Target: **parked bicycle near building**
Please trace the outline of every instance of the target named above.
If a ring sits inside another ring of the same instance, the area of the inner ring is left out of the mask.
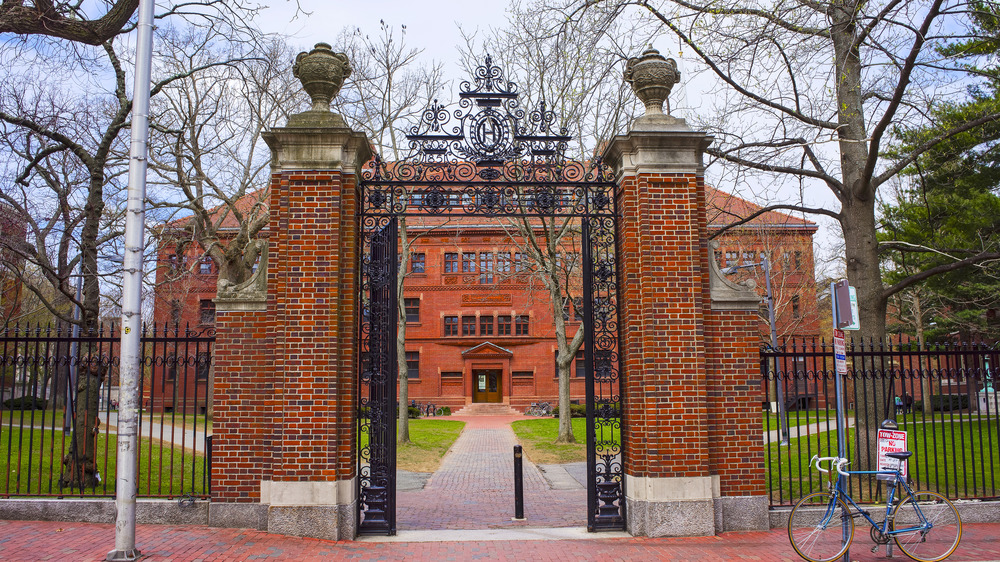
[[[829,475],[829,491],[810,494],[801,499],[792,510],[788,524],[788,534],[792,546],[799,555],[812,562],[830,562],[843,556],[850,546],[854,535],[854,518],[863,517],[871,524],[870,534],[875,544],[871,552],[892,540],[905,555],[920,562],[933,562],[945,559],[957,548],[962,535],[962,521],[954,505],[946,498],[934,492],[912,490],[901,472],[902,464],[913,454],[909,451],[887,453],[888,457],[899,460],[899,467],[892,471],[845,471],[847,458],[812,456],[810,467],[815,463],[817,469]],[[884,475],[890,478],[887,486],[884,519],[876,521],[881,512],[881,506],[871,509],[875,516],[854,501],[844,487],[845,480],[851,475]],[[827,469],[822,466],[825,461],[831,463]],[[848,502],[856,511],[852,515]],[[897,491],[902,501],[896,500]]]

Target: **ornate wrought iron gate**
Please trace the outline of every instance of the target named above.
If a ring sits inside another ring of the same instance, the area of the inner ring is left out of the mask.
[[[397,273],[397,221],[393,216],[376,230],[365,231],[365,244],[368,249],[363,265],[362,344],[359,397],[359,440],[363,444],[360,448],[359,480],[364,513],[363,530],[368,533],[395,534],[396,460],[396,339],[397,303],[396,295]]]
[[[565,129],[554,131],[556,116],[543,105],[529,112],[519,106],[517,86],[503,77],[503,72],[487,57],[469,82],[462,82],[456,110],[433,103],[407,135],[412,155],[398,162],[375,161],[362,173],[360,214],[363,233],[361,351],[359,402],[359,433],[363,444],[359,454],[359,532],[365,534],[395,534],[395,423],[397,367],[395,357],[396,313],[396,226],[398,217],[509,217],[578,219],[581,223],[587,410],[588,490],[588,530],[624,530],[624,478],[621,442],[622,401],[619,350],[619,294],[615,184],[602,164],[573,161],[563,156],[570,138]]]

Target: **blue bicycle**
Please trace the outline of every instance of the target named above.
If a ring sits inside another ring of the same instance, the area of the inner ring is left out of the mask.
[[[920,562],[933,562],[943,560],[952,554],[957,547],[962,535],[962,523],[955,506],[946,498],[936,493],[927,491],[912,491],[898,468],[892,471],[845,471],[844,467],[848,462],[846,458],[814,456],[809,462],[821,471],[829,474],[829,491],[809,494],[800,500],[792,510],[788,524],[788,533],[791,544],[797,553],[805,559],[814,562],[830,562],[843,556],[853,540],[855,517],[863,516],[871,525],[870,533],[875,545],[872,552],[892,540],[905,555]],[[850,475],[879,475],[889,480],[884,519],[879,523],[864,509],[857,505],[844,488],[844,482]],[[910,452],[887,453],[902,465],[913,453]],[[822,466],[825,461],[831,463],[827,469]],[[847,502],[856,509],[853,515]],[[896,501],[897,490],[901,501]]]

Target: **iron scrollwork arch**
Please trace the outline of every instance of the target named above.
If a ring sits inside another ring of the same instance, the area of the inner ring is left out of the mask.
[[[394,420],[380,413],[395,408],[395,361],[386,361],[378,342],[395,340],[395,323],[377,313],[381,272],[374,257],[385,251],[376,234],[399,217],[477,216],[482,217],[578,217],[583,227],[583,279],[587,336],[585,348],[588,438],[588,529],[593,530],[624,530],[624,478],[621,436],[622,399],[619,351],[619,297],[617,245],[617,204],[611,171],[600,162],[580,162],[565,157],[571,137],[565,128],[557,127],[558,117],[543,103],[533,111],[521,108],[518,88],[488,56],[469,81],[461,82],[456,107],[441,106],[436,99],[421,113],[419,121],[408,130],[409,156],[391,163],[377,156],[362,170],[360,215],[362,224],[362,298],[359,430],[369,441],[359,455],[359,532],[395,534],[394,490],[385,490],[383,484],[394,487],[394,439],[388,441],[383,423],[394,427]],[[389,449],[376,443],[384,440]]]

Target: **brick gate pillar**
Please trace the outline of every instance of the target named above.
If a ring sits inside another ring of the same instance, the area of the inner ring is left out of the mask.
[[[626,135],[614,138],[603,158],[616,171],[620,214],[621,350],[623,355],[624,455],[627,528],[632,534],[648,536],[710,535],[725,530],[768,528],[760,416],[757,310],[761,301],[754,291],[724,279],[710,251],[706,221],[703,152],[713,138],[688,127],[683,120],[650,111],[647,103],[647,115],[640,117]]]
[[[288,125],[263,134],[272,154],[265,283],[261,271],[243,287],[219,287],[212,504],[210,511],[219,515],[212,524],[261,528],[275,533],[331,539],[351,539],[355,536],[357,500],[355,424],[356,386],[355,378],[358,275],[358,173],[372,155],[367,137],[348,128],[341,117],[318,105],[314,96],[313,110],[291,116]],[[262,299],[246,299],[246,290],[255,282]],[[312,53],[330,50],[321,43]]]

